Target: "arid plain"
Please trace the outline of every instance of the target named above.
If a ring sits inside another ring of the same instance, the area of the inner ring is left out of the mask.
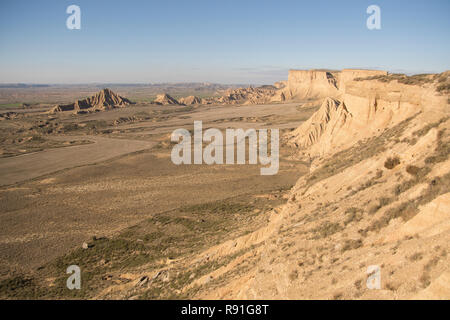
[[[0,222],[0,297],[5,298],[43,298],[137,299],[194,298],[267,299],[450,298],[449,152],[449,73],[408,76],[372,70],[291,70],[288,79],[269,86],[243,88],[198,84],[180,87],[98,89],[94,88],[1,88]],[[171,160],[171,133],[178,128],[192,130],[194,121],[202,120],[204,128],[280,129],[280,167],[277,175],[260,175],[260,165],[174,165]],[[82,290],[66,289],[66,267],[78,264],[82,271]],[[376,265],[381,269],[381,289],[372,290],[366,286],[367,266]]]

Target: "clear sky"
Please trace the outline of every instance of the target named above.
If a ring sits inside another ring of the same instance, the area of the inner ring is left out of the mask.
[[[0,83],[77,83],[110,82],[131,83],[164,82],[268,83],[287,78],[287,69],[331,68],[336,69],[356,67],[383,69],[405,73],[439,72],[450,69],[450,0],[345,0],[339,1],[235,0],[186,0],[182,1],[120,0],[39,0],[0,0]],[[66,9],[71,3],[81,7],[81,30],[68,30]],[[367,30],[367,6],[375,4],[381,8],[381,30]]]

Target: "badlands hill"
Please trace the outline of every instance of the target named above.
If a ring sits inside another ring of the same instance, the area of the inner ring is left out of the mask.
[[[303,71],[291,70],[287,80],[268,87],[231,90],[215,101],[272,101],[297,100],[307,104],[312,100],[321,106],[307,121],[282,137],[282,143],[290,147],[292,160],[308,161],[311,170],[299,179],[285,195],[285,203],[260,213],[263,225],[258,229],[222,243],[216,243],[197,255],[163,261],[159,270],[137,270],[133,277],[137,282],[114,284],[96,298],[119,298],[144,297],[149,290],[157,297],[163,292],[172,292],[175,286],[177,296],[208,299],[450,299],[450,73],[407,76],[380,71],[347,69],[340,71],[317,70]],[[380,286],[367,280],[379,274]],[[171,103],[170,96],[163,96],[159,101]],[[182,269],[193,273],[180,273]]]
[[[201,99],[195,96],[190,96],[179,99],[180,100],[176,102],[180,104],[191,105],[196,105],[201,104],[205,105],[212,104],[240,104],[244,105],[255,104],[263,104],[268,103],[272,101],[282,101],[282,99],[274,99],[275,96],[277,96],[277,87],[273,86],[262,86],[260,87],[249,87],[245,88],[229,89],[223,92],[217,97],[213,97],[205,98]]]
[[[195,96],[190,96],[183,98],[179,99],[179,103],[187,105],[193,105],[202,104],[202,100],[199,97]]]
[[[321,102],[321,108],[298,128],[286,134],[281,141],[290,147],[292,159],[301,159],[311,164],[309,173],[301,177],[285,196],[286,203],[261,213],[265,222],[259,229],[217,244],[188,259],[171,259],[156,273],[146,270],[137,275],[137,285],[116,285],[97,297],[145,297],[145,291],[151,289],[157,297],[160,292],[172,292],[171,281],[177,281],[177,294],[191,298],[212,299],[450,299],[450,73],[410,76],[390,74],[381,71],[359,70],[327,71],[316,70],[305,72],[291,71],[289,80],[265,89],[279,93],[290,99],[315,99]],[[199,273],[176,279],[180,269]],[[379,275],[380,283],[367,281]],[[242,89],[241,93],[254,91]]]
[[[162,94],[160,94],[156,96],[156,99],[152,102],[159,105],[180,105],[181,103],[166,93]]]
[[[387,72],[383,71],[373,70],[346,69],[341,71],[315,70],[289,70],[288,81],[281,81],[277,82],[273,85],[266,85],[258,87],[252,87],[232,89],[228,89],[217,97],[202,99],[193,96],[181,98],[179,102],[187,105],[196,104],[239,104],[246,105],[290,101],[301,101],[315,99],[321,99],[327,97],[336,97],[344,90],[345,84],[355,78],[374,76],[386,76]]]
[[[341,71],[329,70],[316,70],[290,70],[289,72],[287,81],[277,83],[277,87],[279,88],[271,100],[273,101],[296,100],[319,99],[327,97],[335,97],[345,90],[345,84],[353,79],[363,77],[387,75],[387,71],[353,69],[345,69]]]
[[[214,103],[227,104],[262,104],[270,102],[272,97],[276,94],[277,88],[273,86],[262,86],[260,87],[252,87],[235,89],[231,89],[227,90],[223,96],[215,99]]]
[[[82,100],[77,100],[75,103],[63,105],[57,105],[49,112],[52,113],[66,111],[73,111],[77,113],[96,111],[98,110],[101,111],[112,109],[114,108],[127,106],[133,103],[129,100],[125,98],[120,96],[109,89],[105,88],[93,96]]]
[[[191,293],[191,297],[205,299],[397,299],[450,299],[450,95],[450,73],[417,76],[391,75],[385,72],[361,70],[344,70],[340,72],[317,71],[303,72],[291,71],[289,79],[280,89],[287,97],[316,98],[323,96],[321,108],[307,121],[284,137],[284,142],[291,146],[293,158],[302,158],[311,162],[310,173],[300,178],[288,194],[286,203],[266,213],[268,223],[256,231],[212,247],[185,265],[185,269],[194,269],[206,263],[211,269],[199,278],[187,283],[182,292]],[[374,266],[380,270],[380,286],[373,290],[374,283],[368,282],[373,273]]]
[[[357,72],[344,70],[341,75],[340,88],[332,97],[328,97],[323,101],[322,106],[311,118],[296,130],[286,136],[288,143],[297,148],[309,156],[323,155],[350,146],[359,140],[370,137],[420,112],[425,113],[445,113],[448,109],[448,88],[445,89],[450,81],[449,72],[436,75],[422,75],[409,77],[402,75],[392,75],[382,74],[363,77]]]
[[[154,103],[166,105],[182,104],[180,105],[234,104],[247,105],[291,101],[298,101],[322,99],[326,97],[339,97],[345,90],[345,84],[357,78],[384,76],[388,75],[387,71],[351,69],[345,69],[341,71],[317,70],[290,70],[288,76],[288,80],[276,82],[274,85],[265,85],[257,87],[253,87],[230,89],[223,91],[216,97],[205,98],[201,99],[195,96],[190,96],[178,99],[178,101],[167,94],[162,94],[158,95]]]
[[[205,276],[215,278],[226,277],[222,285],[199,293],[198,298],[266,299],[357,299],[361,298],[376,299],[450,299],[450,122],[449,73],[408,77],[401,75],[375,74],[369,75],[351,71],[351,75],[344,71],[338,76],[315,77],[310,73],[300,73],[307,83],[298,85],[307,91],[295,90],[289,83],[285,88],[301,97],[327,91],[333,95],[324,99],[321,108],[306,122],[285,137],[295,156],[304,156],[312,162],[310,173],[300,178],[289,194],[288,202],[270,213],[266,226],[252,233],[212,248],[204,254],[212,261],[233,257],[230,263]],[[369,265],[380,269],[381,281],[379,289],[368,289]],[[227,276],[237,265],[244,265],[238,276]],[[317,79],[322,85],[312,85]]]

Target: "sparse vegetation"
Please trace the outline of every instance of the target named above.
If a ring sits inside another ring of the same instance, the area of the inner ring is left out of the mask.
[[[315,239],[324,238],[328,237],[344,229],[339,223],[335,223],[327,221],[325,221],[318,227],[312,230],[312,231],[315,235],[314,237]]]
[[[398,287],[398,284],[397,284],[393,282],[387,282],[385,286],[387,290],[393,291],[397,291]]]
[[[438,132],[438,139],[437,146],[433,155],[430,156],[425,159],[425,163],[430,164],[434,164],[442,162],[448,159],[450,152],[450,142],[447,135],[445,142],[444,137],[445,129],[443,129]]]
[[[231,213],[248,212],[254,209],[252,206],[238,203],[233,203],[221,201],[206,203],[179,208],[183,212],[207,213],[215,214],[220,213]]]
[[[416,185],[420,183],[425,182],[426,175],[431,171],[431,168],[427,167],[421,167],[421,168],[414,166],[410,165],[406,167],[406,171],[411,175],[413,176],[413,179],[410,179],[406,181],[404,181],[400,183],[394,187],[394,192],[397,196],[401,194],[410,189]]]
[[[428,124],[421,129],[417,130],[413,132],[413,136],[417,137],[421,137],[426,135],[431,129],[439,127],[441,124],[446,122],[449,118],[448,116],[442,118],[438,121],[433,123]]]
[[[420,74],[409,76],[404,74],[394,73],[395,74],[379,75],[365,77],[355,78],[354,81],[376,80],[378,81],[387,83],[393,81],[397,81],[400,83],[410,85],[423,85],[427,83],[431,83],[435,80],[434,75],[430,74]]]
[[[344,221],[344,224],[345,226],[353,222],[357,222],[361,220],[362,220],[362,211],[360,208],[352,207],[350,208],[349,208],[345,211],[346,215],[346,217]]]
[[[436,91],[441,92],[446,92],[450,91],[450,83],[444,83],[446,84],[441,84],[437,86]]]
[[[449,191],[449,175],[430,177],[448,157],[450,144],[444,128],[449,117],[423,127],[418,125],[424,117],[435,119],[435,115],[422,114],[413,122],[414,116],[391,127],[381,128],[377,134],[331,156],[325,155],[308,164],[291,154],[281,164],[281,174],[288,166],[288,179],[267,176],[263,182],[245,171],[242,181],[234,168],[207,167],[205,171],[193,170],[204,166],[164,166],[174,142],[169,142],[168,135],[173,123],[180,125],[185,120],[192,121],[192,111],[200,112],[203,107],[147,106],[126,113],[125,109],[116,109],[102,117],[96,113],[78,114],[39,115],[39,121],[32,121],[18,130],[7,126],[18,116],[11,114],[0,119],[11,132],[0,134],[0,142],[9,146],[8,135],[14,137],[14,144],[27,152],[44,148],[53,140],[50,134],[73,136],[103,134],[94,141],[104,140],[108,137],[141,140],[149,138],[153,144],[135,159],[129,152],[122,158],[81,167],[53,176],[40,177],[17,187],[1,190],[9,198],[1,204],[3,211],[11,215],[42,207],[46,210],[63,199],[69,209],[89,208],[68,222],[75,223],[73,239],[64,238],[66,242],[77,247],[63,247],[56,258],[24,273],[13,273],[0,277],[0,298],[51,299],[117,298],[122,299],[187,299],[207,296],[212,293],[236,290],[215,290],[226,285],[238,286],[234,280],[271,276],[281,287],[290,281],[292,292],[297,295],[296,286],[310,286],[323,297],[337,299],[376,295],[381,292],[365,290],[365,268],[373,263],[386,263],[383,297],[400,297],[418,289],[415,285],[404,285],[400,276],[411,270],[417,271],[423,265],[423,273],[415,274],[426,287],[440,270],[447,253],[442,239],[400,235],[394,242],[380,240],[390,237],[389,231],[416,215],[420,206]],[[394,80],[406,84],[442,88],[442,93],[448,91],[447,77],[428,75],[389,75],[369,77],[387,83]],[[281,124],[287,128],[280,113],[263,116],[244,116],[238,113],[232,117],[205,121],[205,129],[214,124],[221,124],[221,129],[239,123]],[[78,264],[83,270],[82,290],[69,291],[65,285],[67,265]],[[422,145],[411,149],[406,143],[416,143],[423,135],[438,133],[437,147],[423,162]],[[113,227],[100,229],[107,237],[94,237],[88,240],[92,226],[81,225],[85,216],[94,226],[99,213]],[[67,220],[61,219],[61,211],[56,210],[38,221],[43,225],[49,221],[55,224],[48,241]],[[305,185],[297,184],[291,194],[286,194],[300,174],[307,171],[307,164],[315,165],[317,160],[320,165],[304,176]],[[297,117],[292,113],[287,122],[306,120],[309,113]],[[229,170],[233,173],[231,177],[209,175]],[[312,112],[318,107],[312,104],[310,108],[296,108],[301,112]],[[382,230],[394,219],[399,219],[392,229]],[[173,188],[180,180],[187,180],[179,191]],[[144,166],[142,159],[151,159],[153,166]],[[11,150],[2,147],[3,156],[12,155]],[[200,186],[200,191],[189,193],[191,186]],[[428,251],[428,243],[440,244]],[[389,266],[398,257],[402,263]],[[407,138],[405,133],[420,128]],[[212,104],[204,109],[216,110]],[[204,184],[212,180],[219,185]],[[257,186],[257,193],[252,191],[251,186]],[[72,145],[72,141],[64,141],[65,145]],[[334,176],[342,173],[343,179]],[[274,296],[280,293],[277,286]]]
[[[377,154],[386,150],[386,142],[395,137],[401,135],[415,116],[413,116],[404,120],[394,127],[386,129],[382,134],[360,142],[355,146],[339,152],[334,155],[324,162],[322,166],[318,168],[306,176],[306,187],[304,193],[311,186],[319,181],[323,180],[344,170],[349,167],[353,166],[358,163]]]
[[[384,167],[390,170],[394,168],[395,167],[400,164],[400,160],[399,157],[395,156],[393,157],[389,157],[386,161],[385,160]]]
[[[409,260],[414,262],[417,261],[421,260],[423,258],[423,254],[421,252],[417,252],[415,253],[408,258]]]
[[[333,300],[339,300],[343,299],[343,293],[341,292],[337,292],[333,294]]]
[[[402,218],[405,222],[415,216],[418,212],[418,206],[428,203],[440,195],[449,192],[450,188],[450,173],[443,176],[435,178],[429,181],[428,188],[419,196],[412,200],[403,202],[396,206],[387,210],[383,216],[379,219],[375,221],[369,226],[367,230],[371,231],[375,231],[383,228],[388,225],[391,220],[397,218]]]
[[[297,270],[293,270],[289,275],[289,280],[292,281],[296,280],[298,277],[298,272]]]
[[[417,176],[419,173],[421,169],[421,168],[418,167],[413,165],[408,165],[406,168],[406,172],[410,174],[410,175]]]
[[[395,201],[395,198],[389,197],[391,198],[386,197],[382,197],[377,200],[377,204],[374,205],[369,208],[369,214],[374,214],[379,211],[383,207],[388,205],[394,201]]]
[[[342,247],[342,252],[344,252],[350,250],[354,250],[359,248],[363,246],[363,241],[360,239],[349,239],[345,240],[344,244]]]

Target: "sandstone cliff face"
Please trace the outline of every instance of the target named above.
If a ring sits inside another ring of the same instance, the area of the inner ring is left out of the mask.
[[[287,80],[282,80],[284,81],[278,81],[274,83],[274,85],[277,89],[281,89],[285,87],[286,87],[287,83]]]
[[[351,81],[356,78],[362,78],[375,76],[384,75],[388,75],[387,71],[374,70],[354,69],[344,69],[340,72],[339,77],[339,83],[338,87],[341,92],[345,92],[345,84],[350,81]]]
[[[341,71],[307,70],[289,70],[288,80],[275,82],[273,86],[250,87],[246,88],[230,89],[225,92],[222,96],[215,98],[199,99],[193,96],[181,98],[179,102],[189,105],[194,104],[263,104],[273,102],[283,102],[289,100],[307,100],[322,99],[328,97],[339,97],[345,90],[345,83],[356,78],[383,75],[387,75],[386,71],[370,70],[346,69]]]
[[[411,298],[450,299],[450,226],[449,219],[450,197],[450,118],[449,73],[412,78],[352,71],[343,77],[335,75],[339,90],[338,96],[325,98],[319,110],[306,122],[286,136],[294,152],[303,152],[315,158],[309,173],[301,177],[284,197],[286,203],[259,213],[267,222],[255,231],[241,235],[207,248],[199,254],[181,262],[186,270],[202,270],[200,275],[195,274],[180,291],[190,298],[207,299],[407,299]],[[381,274],[380,290],[368,289],[368,266],[379,266]],[[144,289],[131,284],[128,292],[120,297],[129,297]],[[241,99],[245,99],[250,91],[230,91],[230,95],[242,93]],[[173,260],[161,267],[170,275]],[[137,279],[149,275],[146,269]]]
[[[153,103],[161,105],[178,105],[181,103],[169,95],[165,93],[166,94],[159,94],[153,102]]]
[[[179,99],[179,103],[187,105],[191,105],[200,104],[202,103],[201,99],[196,96],[190,96],[186,97]]]
[[[318,99],[328,97],[339,97],[345,90],[345,84],[350,81],[356,78],[360,78],[383,75],[387,75],[387,71],[354,69],[345,69],[341,71],[307,70],[289,70],[288,80],[277,86],[287,100],[295,100]]]
[[[450,121],[445,118],[427,124],[420,116],[389,129],[379,138],[373,138],[366,143],[356,145],[341,153],[327,158],[325,163],[300,179],[290,192],[289,201],[270,217],[270,221],[264,229],[234,240],[233,245],[241,250],[246,246],[256,261],[254,267],[233,279],[227,279],[226,286],[202,294],[202,298],[265,299],[404,299],[414,298],[450,299],[449,269],[450,231],[448,211],[450,203],[450,175],[449,148],[443,146],[449,142],[449,135],[445,133],[450,127]],[[372,264],[381,267],[381,290],[369,290],[366,285],[368,277],[367,270]],[[400,159],[395,167],[387,166],[385,161],[394,155]],[[210,252],[220,252],[228,244],[223,244]],[[418,141],[397,141],[414,136]],[[411,168],[422,170],[421,174],[414,173]],[[261,241],[265,244],[256,248]]]
[[[58,105],[53,108],[50,113],[65,111],[73,111],[77,113],[82,112],[86,112],[98,110],[107,110],[119,107],[127,106],[133,103],[129,100],[125,98],[120,96],[109,89],[105,88],[93,96],[82,100],[78,100],[74,103],[65,105]]]
[[[286,87],[282,89],[286,99],[296,99],[300,100],[305,99],[324,98],[329,96],[333,97],[338,95],[338,82],[337,78],[338,74],[337,72],[314,70],[290,70]]]
[[[336,152],[358,141],[376,134],[420,112],[430,112],[445,113],[448,108],[447,100],[448,96],[437,93],[436,88],[437,84],[433,82],[421,85],[411,85],[400,83],[396,81],[385,82],[374,80],[360,80],[360,75],[384,75],[378,71],[368,72],[350,71],[352,72],[343,72],[340,79],[343,89],[339,90],[339,96],[337,105],[342,105],[346,113],[345,117],[340,113],[330,113],[327,122],[322,115],[329,110],[324,106],[308,121],[303,123],[301,127],[285,136],[289,144],[300,147],[298,153],[311,157],[322,156],[326,154]],[[340,128],[335,127],[337,122]]]
[[[330,98],[326,98],[318,111],[308,120],[295,130],[287,134],[286,137],[290,145],[296,148],[305,149],[314,145],[318,145],[320,151],[327,150],[334,139],[330,139],[329,137],[335,137],[342,134],[342,129],[350,124],[352,115],[348,111],[344,103],[336,99]]]

